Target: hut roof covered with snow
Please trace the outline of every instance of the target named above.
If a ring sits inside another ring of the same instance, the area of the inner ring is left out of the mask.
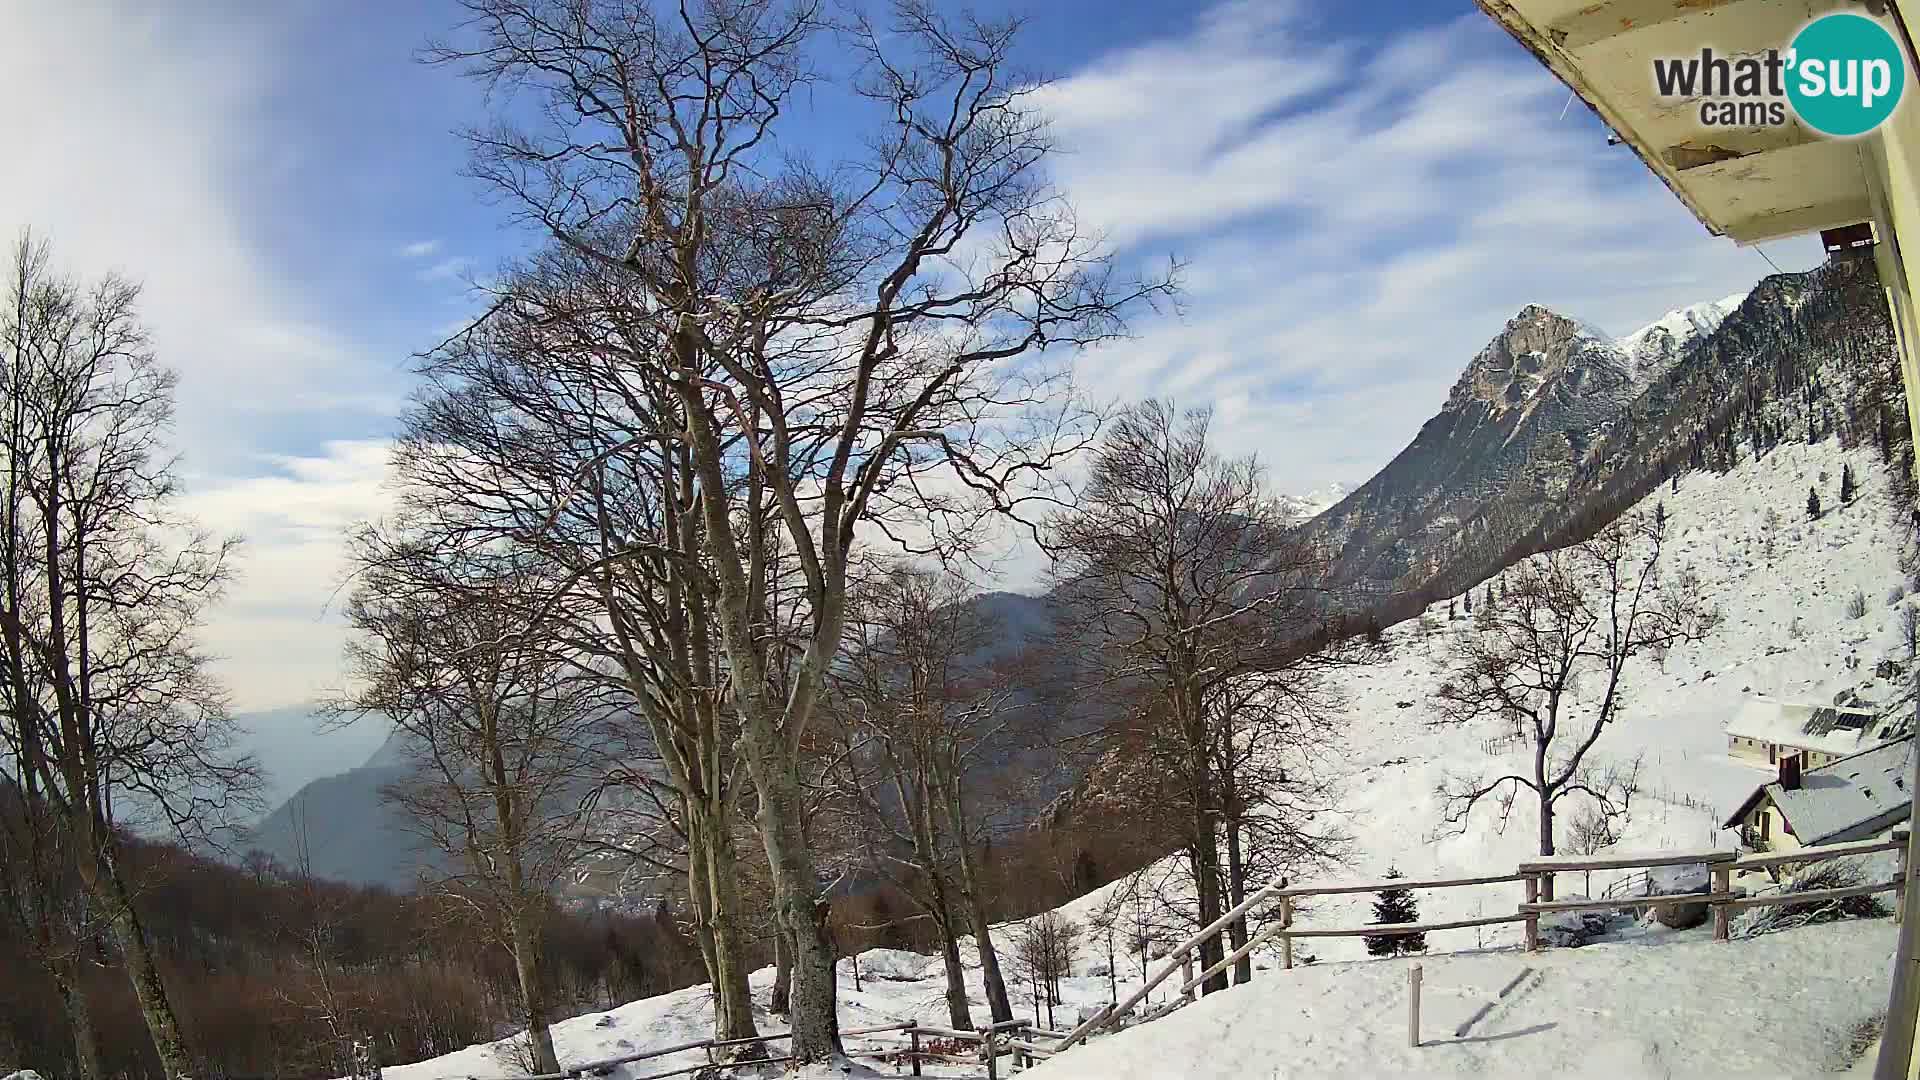
[[[1912,720],[1906,713],[1882,719],[1868,709],[1784,702],[1756,696],[1745,701],[1725,729],[1730,736],[1755,739],[1765,743],[1816,751],[1845,757],[1908,734]]]
[[[1791,825],[1795,837],[1806,847],[1870,837],[1897,824],[1910,813],[1913,738],[1910,734],[1891,742],[1797,774],[1783,768],[1783,778],[1759,786],[1727,820],[1725,827],[1737,827],[1761,800],[1770,800]]]

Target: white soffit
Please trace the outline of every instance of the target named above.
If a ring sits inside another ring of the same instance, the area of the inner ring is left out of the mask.
[[[1480,6],[1586,100],[1711,231],[1747,244],[1870,219],[1865,159],[1858,140],[1830,139],[1808,130],[1791,117],[1785,127],[1707,127],[1699,122],[1699,99],[1664,100],[1656,91],[1652,62],[1657,58],[1698,56],[1704,46],[1725,57],[1759,54],[1770,48],[1785,49],[1796,32],[1813,17],[1838,10],[1865,11],[1859,3],[1846,0],[1614,0],[1595,4],[1578,0],[1479,0]]]

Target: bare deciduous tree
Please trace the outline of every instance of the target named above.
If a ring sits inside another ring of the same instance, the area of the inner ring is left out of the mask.
[[[381,715],[391,720],[413,760],[415,775],[387,792],[428,844],[452,859],[453,871],[436,876],[440,892],[472,908],[514,958],[524,1008],[531,1062],[537,1074],[560,1071],[549,1027],[552,1011],[542,973],[540,930],[553,892],[565,881],[586,844],[583,828],[586,795],[617,748],[612,743],[597,682],[580,677],[536,645],[546,627],[528,617],[527,599],[551,592],[524,554],[494,552],[457,561],[368,530],[358,535],[351,552],[361,580],[347,610],[358,636],[349,647],[349,676],[356,688],[336,707],[348,713]]]
[[[1690,573],[1661,573],[1666,529],[1651,516],[1635,512],[1621,517],[1587,540],[1530,558],[1505,572],[1510,591],[1482,629],[1453,637],[1454,664],[1438,696],[1439,724],[1455,725],[1489,719],[1518,727],[1531,749],[1531,763],[1527,771],[1447,779],[1441,786],[1445,824],[1463,830],[1473,809],[1485,799],[1496,800],[1503,826],[1520,792],[1531,792],[1537,811],[1539,855],[1555,854],[1555,810],[1562,799],[1579,795],[1591,799],[1602,815],[1617,814],[1637,786],[1637,767],[1594,765],[1589,756],[1627,701],[1626,665],[1638,655],[1662,656],[1674,644],[1701,639],[1717,619]],[[1547,880],[1544,899],[1552,899],[1552,879]]]
[[[1085,234],[1041,174],[1050,139],[1009,59],[1018,24],[947,19],[920,2],[898,2],[886,29],[855,19],[843,41],[862,61],[858,89],[875,107],[877,131],[867,161],[823,172],[796,162],[799,145],[782,141],[790,96],[811,81],[824,21],[813,3],[657,5],[563,0],[467,0],[469,40],[434,49],[431,56],[536,99],[514,114],[534,122],[476,132],[474,171],[560,244],[633,279],[644,299],[629,313],[650,328],[648,351],[619,359],[649,369],[676,406],[661,422],[686,453],[700,561],[714,582],[710,602],[773,886],[777,922],[792,944],[794,1057],[805,1063],[838,1052],[832,949],[824,930],[819,867],[807,841],[800,751],[847,621],[848,568],[862,528],[920,523],[935,543],[987,512],[1012,508],[1026,485],[1080,445],[1075,399],[1059,373],[1027,359],[1046,347],[1099,341],[1120,331],[1122,311],[1165,285],[1116,281],[1098,239]],[[790,559],[803,587],[792,644],[765,633],[767,563]]]
[[[1011,692],[982,662],[989,630],[972,605],[973,597],[958,576],[894,565],[858,590],[852,602],[853,643],[843,670],[834,680],[830,702],[844,748],[835,757],[850,828],[880,866],[905,864],[910,873],[894,878],[920,899],[941,934],[950,1018],[957,1027],[971,1029],[958,946],[959,936],[972,931],[994,1023],[1011,1018],[1011,1009],[974,861],[982,824],[971,810],[966,783],[974,767],[990,755],[1008,753],[1022,736]]]
[[[94,912],[113,931],[166,1075],[187,1076],[194,1062],[135,906],[136,889],[120,859],[119,829],[133,823],[210,843],[254,809],[258,769],[233,749],[235,730],[225,699],[194,639],[202,612],[223,593],[235,540],[216,540],[175,511],[176,475],[163,441],[172,413],[176,375],[156,361],[138,315],[138,286],[111,275],[88,287],[52,272],[48,250],[24,235],[15,251],[12,279],[0,306],[0,348],[6,349],[0,419],[0,457],[6,471],[0,509],[0,735],[57,820],[56,833]]]
[[[1055,516],[1049,533],[1062,595],[1079,629],[1092,637],[1092,661],[1104,682],[1125,692],[1133,741],[1154,760],[1153,773],[1168,785],[1197,901],[1196,921],[1210,925],[1246,887],[1240,842],[1255,816],[1248,809],[1264,799],[1287,842],[1285,859],[1325,858],[1333,838],[1315,835],[1303,817],[1274,802],[1289,785],[1277,770],[1257,779],[1249,773],[1280,735],[1292,740],[1296,719],[1310,754],[1318,685],[1312,672],[1334,657],[1314,647],[1325,614],[1326,560],[1287,531],[1292,522],[1264,490],[1255,460],[1222,458],[1209,444],[1210,413],[1151,400],[1128,408],[1111,424],[1073,509]],[[1225,954],[1217,935],[1201,945],[1200,965],[1210,967]],[[1207,993],[1227,986],[1225,972],[1208,979]],[[1243,922],[1232,929],[1231,940],[1244,943],[1248,932]]]

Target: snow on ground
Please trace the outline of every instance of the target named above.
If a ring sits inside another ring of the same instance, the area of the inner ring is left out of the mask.
[[[1275,1078],[1407,1076],[1667,1078],[1802,1077],[1846,1065],[1838,1056],[1851,1026],[1885,1006],[1896,929],[1887,920],[1816,926],[1744,942],[1718,943],[1697,938],[1658,947],[1621,943],[1534,954],[1503,952],[1424,957],[1421,1047],[1407,1045],[1408,960],[1323,965],[1272,976],[1068,1052],[1033,1071],[1034,1080],[1259,1080]]]
[[[1532,968],[1520,991],[1452,1045],[1407,1051],[1403,1031],[1405,962],[1366,960],[1361,938],[1301,940],[1295,954],[1321,963],[1282,973],[1270,952],[1252,990],[1234,990],[1148,1026],[1071,1052],[1047,1074],[1060,1077],[1263,1077],[1280,1075],[1517,1072],[1520,1062],[1563,1063],[1535,1075],[1805,1075],[1844,1039],[1832,1032],[1882,1007],[1893,931],[1881,921],[1794,931],[1722,946],[1698,941],[1705,931],[1635,930],[1629,941],[1531,956],[1506,950],[1426,959],[1431,1030],[1451,1032],[1492,988]],[[1727,757],[1723,727],[1746,694],[1825,703],[1843,689],[1886,702],[1896,689],[1873,675],[1880,658],[1899,655],[1899,609],[1887,596],[1902,581],[1882,474],[1870,451],[1843,452],[1831,441],[1814,446],[1784,445],[1724,476],[1695,472],[1647,499],[1666,505],[1674,571],[1690,566],[1723,618],[1708,640],[1629,665],[1627,706],[1595,752],[1611,761],[1643,756],[1642,789],[1617,848],[1628,851],[1731,848],[1734,838],[1718,822],[1769,773]],[[1426,620],[1390,629],[1391,658],[1343,675],[1342,745],[1329,748],[1345,794],[1334,821],[1354,837],[1353,858],[1312,882],[1375,881],[1391,866],[1413,879],[1503,874],[1534,853],[1534,814],[1522,800],[1504,831],[1491,807],[1475,813],[1464,834],[1442,835],[1437,787],[1444,777],[1522,765],[1518,750],[1487,749],[1497,727],[1431,728],[1429,702],[1445,676],[1451,635],[1473,632],[1470,618],[1446,622],[1444,602]],[[703,985],[559,1023],[554,1030],[563,1065],[708,1038],[713,1014]],[[909,1019],[946,1024],[938,958],[869,952],[856,990],[850,960],[841,961],[842,1027],[857,1028]],[[1521,898],[1517,883],[1416,893],[1423,922],[1511,913]],[[1066,1028],[1110,998],[1104,938],[1090,934],[1052,1022]],[[393,1080],[510,1076],[516,1071],[490,1046],[384,1071]],[[1296,914],[1301,927],[1359,926],[1372,921],[1370,894],[1317,899]],[[1522,933],[1517,924],[1428,934],[1430,953],[1513,948]],[[1123,880],[1065,905],[1060,913],[1082,923],[1128,888]],[[1121,943],[1136,919],[1165,918],[1152,902],[1116,905]],[[1598,894],[1619,872],[1561,876],[1561,890]],[[614,1072],[620,1080],[702,1060],[692,1052]],[[1837,499],[1842,462],[1852,462],[1861,493],[1846,507]],[[1141,981],[1140,957],[1118,956],[1117,993]],[[976,1016],[984,1016],[984,996],[969,941],[963,948]],[[1804,510],[1809,485],[1819,488],[1827,515],[1809,523]],[[1856,589],[1866,598],[1866,615],[1850,619],[1845,610]],[[773,971],[750,978],[763,1010]],[[1021,984],[1009,986],[1020,1016],[1034,1013]],[[1769,560],[1767,510],[1778,519]],[[762,1031],[784,1030],[763,1013]],[[1003,951],[1016,929],[1000,929]],[[1167,1000],[1166,984],[1147,1003]]]
[[[1848,688],[1881,702],[1897,693],[1893,684],[1873,678],[1881,658],[1900,656],[1899,607],[1888,603],[1889,590],[1902,583],[1883,474],[1871,451],[1842,452],[1835,440],[1814,446],[1786,445],[1725,475],[1695,472],[1682,477],[1678,493],[1663,485],[1641,508],[1664,502],[1669,519],[1671,569],[1691,567],[1723,619],[1706,641],[1673,649],[1663,664],[1645,656],[1628,664],[1626,707],[1594,751],[1599,760],[1623,761],[1642,755],[1641,791],[1617,848],[1625,851],[1726,849],[1736,840],[1718,824],[1769,772],[1728,757],[1724,725],[1747,694],[1823,704]],[[1525,749],[1487,749],[1500,727],[1432,728],[1429,701],[1445,678],[1451,636],[1473,632],[1465,610],[1450,624],[1442,602],[1429,613],[1430,630],[1410,621],[1387,632],[1392,658],[1344,677],[1345,805],[1336,820],[1354,836],[1357,851],[1349,867],[1314,882],[1377,880],[1391,865],[1410,878],[1450,878],[1506,872],[1535,852],[1535,817],[1523,794],[1504,833],[1492,805],[1477,809],[1465,833],[1444,835],[1437,787],[1445,777],[1525,768]],[[1520,898],[1517,883],[1416,893],[1423,922],[1510,912]],[[1304,926],[1353,926],[1371,922],[1371,895],[1321,898],[1297,922]],[[1514,925],[1429,934],[1429,949],[1450,949],[1516,943],[1521,930]],[[1360,938],[1305,942],[1321,960],[1364,957]],[[1590,882],[1562,877],[1561,888],[1595,895],[1621,873],[1595,871]],[[1838,505],[1841,463],[1850,461],[1862,491],[1849,506]],[[1818,487],[1828,511],[1819,522],[1805,520],[1808,486]],[[1765,553],[1766,513],[1772,508],[1778,521],[1771,566]],[[1845,608],[1857,589],[1866,598],[1866,616],[1848,619]]]

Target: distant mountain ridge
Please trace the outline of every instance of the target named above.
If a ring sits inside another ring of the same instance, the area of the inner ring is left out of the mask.
[[[1533,303],[1521,309],[1465,368],[1440,410],[1384,469],[1307,525],[1308,532],[1337,551],[1337,576],[1367,607],[1385,597],[1453,594],[1545,544],[1560,523],[1606,515],[1599,505],[1628,506],[1622,475],[1629,474],[1637,498],[1676,467],[1676,454],[1703,437],[1765,407],[1798,416],[1842,406],[1801,393],[1808,386],[1839,385],[1851,378],[1828,369],[1854,369],[1890,354],[1891,329],[1871,265],[1847,259],[1803,273],[1770,276],[1749,292],[1679,308],[1618,339],[1588,324]],[[1683,456],[1678,467],[1705,467],[1698,451]]]

